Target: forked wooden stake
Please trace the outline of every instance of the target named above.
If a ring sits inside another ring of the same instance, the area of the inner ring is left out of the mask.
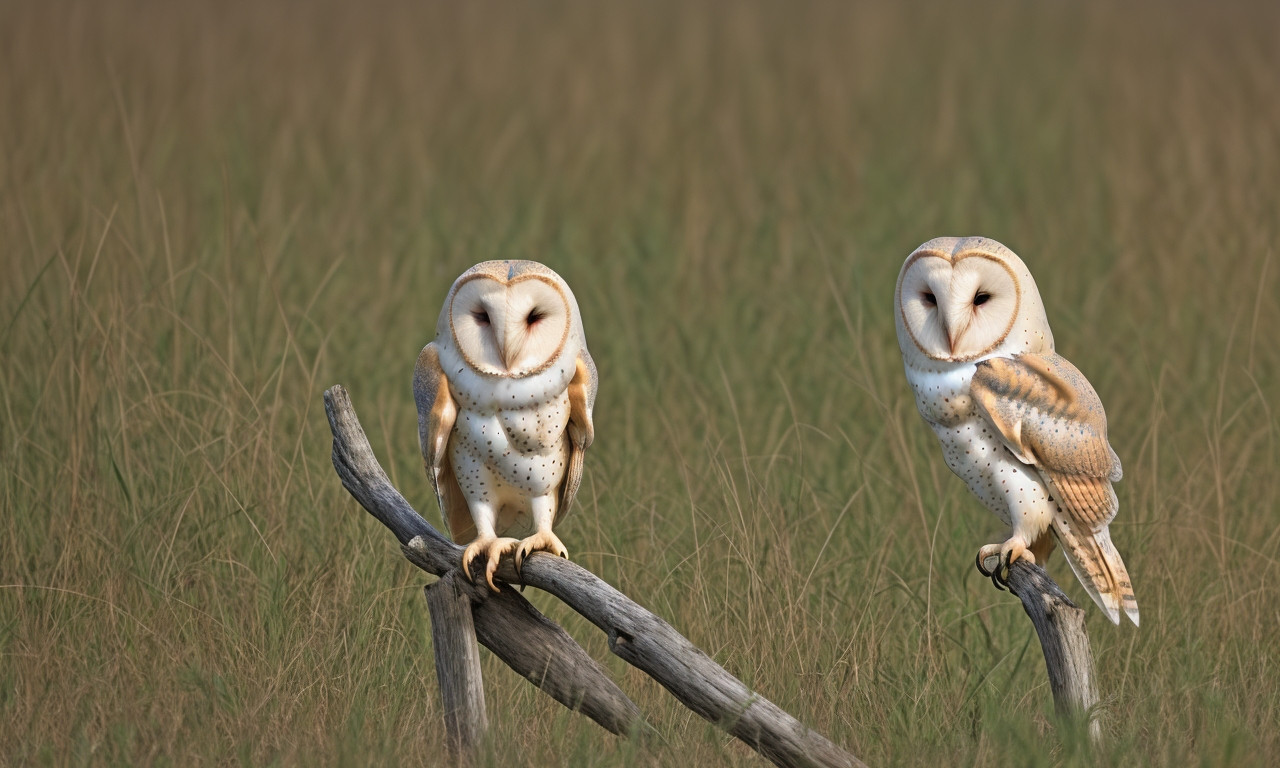
[[[858,767],[863,763],[747,687],[661,619],[575,563],[541,552],[528,557],[518,578],[509,556],[503,558],[497,573],[501,581],[531,585],[555,595],[607,634],[610,650],[654,678],[688,708],[737,737],[778,766]],[[456,589],[470,599],[476,637],[499,658],[564,705],[582,712],[616,734],[645,728],[636,707],[572,638],[504,583],[497,594],[459,577],[452,580]],[[345,390],[338,385],[325,392],[326,409],[333,434],[333,464],[345,487],[367,511],[395,533],[407,558],[422,569],[444,577],[457,571],[462,550],[427,523],[394,488],[374,456]]]

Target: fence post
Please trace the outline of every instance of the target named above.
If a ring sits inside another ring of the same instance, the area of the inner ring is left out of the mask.
[[[449,572],[436,582],[424,588],[430,616],[436,671],[442,699],[448,747],[455,762],[469,761],[476,752],[488,727],[479,654],[469,597],[456,587],[455,572]]]

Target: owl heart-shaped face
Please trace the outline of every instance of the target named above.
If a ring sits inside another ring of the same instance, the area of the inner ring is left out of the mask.
[[[917,348],[931,359],[952,362],[971,361],[995,350],[1008,338],[1019,315],[1021,289],[1017,275],[1007,263],[994,255],[977,251],[946,253],[922,248],[913,254],[904,265],[899,283],[897,301],[903,325]]]
[[[516,378],[534,374],[549,366],[558,356],[568,337],[570,328],[570,310],[568,301],[561,288],[545,276],[538,274],[523,275],[506,282],[480,273],[466,278],[455,287],[448,310],[454,342],[467,363],[478,372],[493,376]]]

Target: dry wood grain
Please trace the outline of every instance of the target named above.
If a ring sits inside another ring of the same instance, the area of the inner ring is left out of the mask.
[[[456,574],[450,573],[435,583],[425,586],[424,591],[430,614],[435,666],[442,699],[447,739],[450,752],[455,760],[472,758],[479,746],[488,727],[479,654],[470,599],[456,584]]]
[[[1074,604],[1041,567],[1019,560],[1009,568],[1008,587],[1019,598],[1038,635],[1044,656],[1056,709],[1060,716],[1072,722],[1087,722],[1089,737],[1096,744],[1101,740],[1095,666],[1085,625],[1085,612]]]

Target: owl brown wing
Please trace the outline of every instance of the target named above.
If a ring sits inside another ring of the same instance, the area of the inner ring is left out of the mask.
[[[568,388],[570,415],[567,431],[570,439],[569,458],[565,477],[561,485],[559,503],[557,507],[556,522],[562,520],[569,512],[581,482],[585,452],[594,440],[592,413],[596,396],[598,380],[597,371],[593,360],[584,346],[576,362],[576,370]]]
[[[1011,358],[993,358],[978,363],[970,391],[979,410],[1001,436],[1006,446],[1022,461],[1037,468],[1057,496],[1060,507],[1076,526],[1094,533],[1113,520],[1119,505],[1111,483],[1122,478],[1120,461],[1108,443],[1106,419],[1102,404],[1089,382],[1070,362],[1055,353],[1018,355]]]
[[[448,443],[458,412],[440,363],[437,348],[433,342],[426,345],[418,357],[413,379],[413,388],[418,414],[420,444],[426,470],[436,494],[444,521],[452,538],[456,541],[469,541],[475,537],[475,527],[469,508],[458,484],[448,454]]]

